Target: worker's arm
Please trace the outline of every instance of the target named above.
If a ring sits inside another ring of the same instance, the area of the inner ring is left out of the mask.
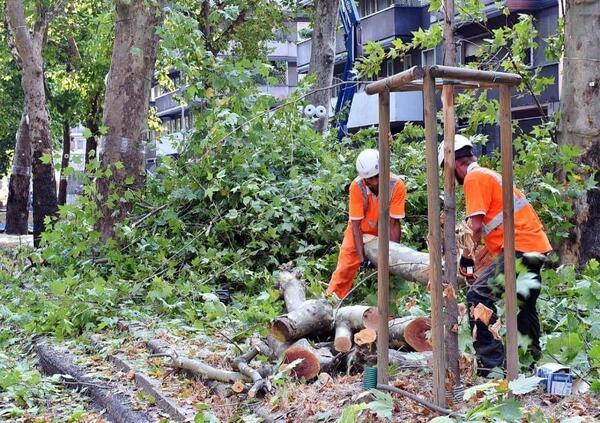
[[[400,219],[390,218],[390,241],[395,242],[400,242],[401,234],[401,230]]]
[[[483,222],[483,214],[480,214],[469,217],[469,225],[473,233],[472,235],[472,239],[475,246],[478,246],[482,236]]]
[[[361,263],[365,262],[365,257],[361,226],[361,220],[351,220],[353,239],[355,248],[360,258]]]

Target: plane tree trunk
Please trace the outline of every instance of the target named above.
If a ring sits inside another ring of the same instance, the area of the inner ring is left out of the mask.
[[[318,89],[331,86],[333,81],[333,75],[335,60],[335,53],[337,20],[339,4],[339,0],[315,0],[315,7],[314,29],[312,37],[312,43],[310,63],[310,71],[316,75],[316,82],[313,88]],[[331,98],[331,89],[325,89],[316,92],[309,97],[309,101],[316,106],[323,105],[329,113]],[[328,122],[328,117],[317,119],[315,125],[315,129],[320,132],[324,132],[327,128]]]
[[[22,0],[6,0],[6,13],[17,51],[22,63],[22,75],[21,84],[24,91],[29,121],[29,132],[33,147],[32,171],[33,187],[33,206],[34,246],[39,247],[41,235],[45,228],[45,218],[57,214],[57,198],[55,177],[51,159],[44,164],[43,157],[52,157],[52,145],[50,137],[49,117],[46,105],[46,96],[44,88],[44,83],[42,49],[44,42],[49,17],[47,12],[42,12],[42,16],[38,17],[31,32],[25,18],[24,6]]]
[[[27,114],[25,105],[22,115],[18,131],[16,135],[16,143],[12,170],[9,181],[9,189],[7,203],[5,232],[8,234],[19,235],[26,235],[28,232],[28,221],[29,215],[28,206],[29,190],[31,178],[31,163],[32,159],[31,144],[31,140],[29,134],[29,126],[27,122]]]
[[[565,25],[562,88],[560,103],[561,122],[559,129],[559,143],[577,146],[582,150],[581,162],[597,171],[600,167],[600,30],[600,3],[595,0],[564,0]],[[592,258],[600,259],[600,189],[597,185],[575,201],[574,228],[569,239],[565,241],[561,247],[561,258],[563,262],[583,265]],[[596,173],[596,182],[600,185],[600,174]],[[583,173],[584,178],[590,176]]]
[[[101,138],[98,149],[102,169],[108,174],[97,180],[100,216],[97,225],[103,242],[113,237],[115,224],[127,217],[134,205],[125,199],[127,190],[140,188],[144,180],[144,162],[143,147],[147,137],[147,117],[152,77],[154,72],[159,38],[157,31],[163,22],[165,0],[148,2],[144,0],[116,0],[116,22],[115,37],[104,105],[103,123],[107,128],[107,134]]]

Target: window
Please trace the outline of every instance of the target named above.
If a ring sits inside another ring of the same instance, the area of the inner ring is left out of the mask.
[[[393,60],[388,60],[386,63],[386,76],[389,76],[387,77],[394,75],[394,64]]]
[[[407,55],[403,57],[402,62],[402,69],[405,70],[406,70],[412,67],[412,56],[408,55]]]
[[[432,66],[436,64],[436,50],[434,49],[427,49],[429,50],[424,50],[421,52],[421,56],[422,66]]]
[[[364,17],[386,8],[390,6],[394,3],[394,0],[364,0],[360,1],[359,8],[359,13],[361,17]]]

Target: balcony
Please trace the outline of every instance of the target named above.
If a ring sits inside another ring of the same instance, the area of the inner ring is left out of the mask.
[[[388,42],[396,38],[401,38],[406,41],[412,37],[411,31],[429,27],[429,15],[427,6],[420,6],[421,2],[413,2],[405,3],[409,5],[396,4],[360,19],[361,21],[362,44],[375,41],[382,42]],[[310,54],[312,41],[309,39],[298,43],[298,67],[306,67],[310,62]],[[336,36],[336,56],[345,52],[344,37],[343,31],[339,30]]]
[[[180,97],[185,87],[181,87],[173,91],[162,94],[154,99],[154,105],[157,110],[157,114],[159,117],[177,113],[181,113],[181,105],[179,100],[174,97],[179,95]]]
[[[419,122],[423,121],[422,93],[419,90],[414,92],[394,92],[390,93],[390,122]],[[348,128],[355,129],[378,124],[378,112],[379,108],[377,95],[368,95],[364,92],[360,92],[355,94],[349,116],[348,123]]]

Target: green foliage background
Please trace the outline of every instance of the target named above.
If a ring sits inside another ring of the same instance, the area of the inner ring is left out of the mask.
[[[195,126],[183,136],[177,157],[162,157],[142,191],[128,191],[125,196],[136,204],[132,216],[118,226],[115,238],[103,246],[94,225],[97,218],[95,176],[111,176],[95,162],[89,166],[83,193],[77,204],[60,207],[60,217],[43,237],[44,248],[39,251],[22,250],[0,254],[0,297],[7,299],[0,306],[0,323],[33,334],[52,334],[61,339],[114,326],[119,319],[178,319],[191,327],[202,329],[225,325],[235,328],[241,339],[254,332],[265,332],[265,323],[282,310],[273,282],[280,265],[291,262],[302,272],[312,296],[322,295],[336,262],[338,247],[346,224],[347,188],[355,176],[354,159],[362,148],[376,146],[376,128],[365,129],[338,143],[334,131],[321,136],[298,110],[311,86],[308,77],[285,104],[259,91],[256,80],[271,78],[272,70],[266,59],[266,41],[274,23],[283,27],[282,14],[266,7],[253,24],[257,29],[235,35],[237,56],[214,56],[200,30],[202,18],[186,10],[182,3],[174,3],[163,29],[157,79],[169,89],[168,70],[176,67],[187,81],[179,96],[194,108]],[[545,270],[540,308],[543,319],[545,358],[569,364],[599,391],[600,336],[600,268],[595,261],[579,274],[571,266]],[[515,180],[537,210],[555,246],[569,233],[572,210],[569,202],[593,185],[593,178],[582,178],[574,163],[580,152],[569,146],[557,147],[552,138],[557,122],[549,121],[515,137]],[[427,212],[423,128],[408,123],[392,142],[392,170],[405,177],[408,189],[407,218],[403,225],[403,242],[421,250],[426,250]],[[64,68],[56,67],[51,75],[51,85],[61,95],[85,98],[99,89],[98,81],[105,69],[111,14],[101,13],[97,17],[103,44],[86,31],[82,51],[91,53],[102,47],[80,72],[76,84],[71,84]],[[476,135],[484,124],[496,123],[498,104],[484,92],[457,95],[457,114],[467,135]],[[501,47],[509,47],[514,54],[499,65],[524,72],[535,82],[535,70],[521,68],[521,53],[534,29],[527,18],[520,18],[518,30],[497,32],[489,45],[479,51],[483,63]],[[415,48],[440,43],[440,27],[416,33],[412,46],[398,42],[386,53],[380,46],[370,45],[356,70],[365,75],[375,72],[386,55],[395,57]],[[429,295],[421,288],[396,280],[393,285],[392,311],[398,314],[424,314],[429,312]],[[373,284],[367,283],[353,294],[352,302],[375,302]],[[233,291],[233,304],[225,307],[211,292],[224,287]],[[0,392],[11,390],[14,401],[20,400],[19,383],[5,384]],[[482,157],[481,163],[498,170],[498,156]],[[461,330],[462,344],[467,350],[471,335],[465,326]],[[405,303],[409,295],[418,298],[418,305],[406,311]],[[34,386],[36,380],[25,367],[22,371]],[[220,25],[225,28],[232,16],[225,14]],[[0,119],[0,143],[2,139],[5,120]],[[0,333],[0,345],[8,336],[5,330]],[[534,89],[541,90],[551,81],[545,81]],[[20,117],[20,109],[6,115]],[[525,93],[531,88],[524,84],[520,89]],[[9,371],[0,365],[0,376]]]

